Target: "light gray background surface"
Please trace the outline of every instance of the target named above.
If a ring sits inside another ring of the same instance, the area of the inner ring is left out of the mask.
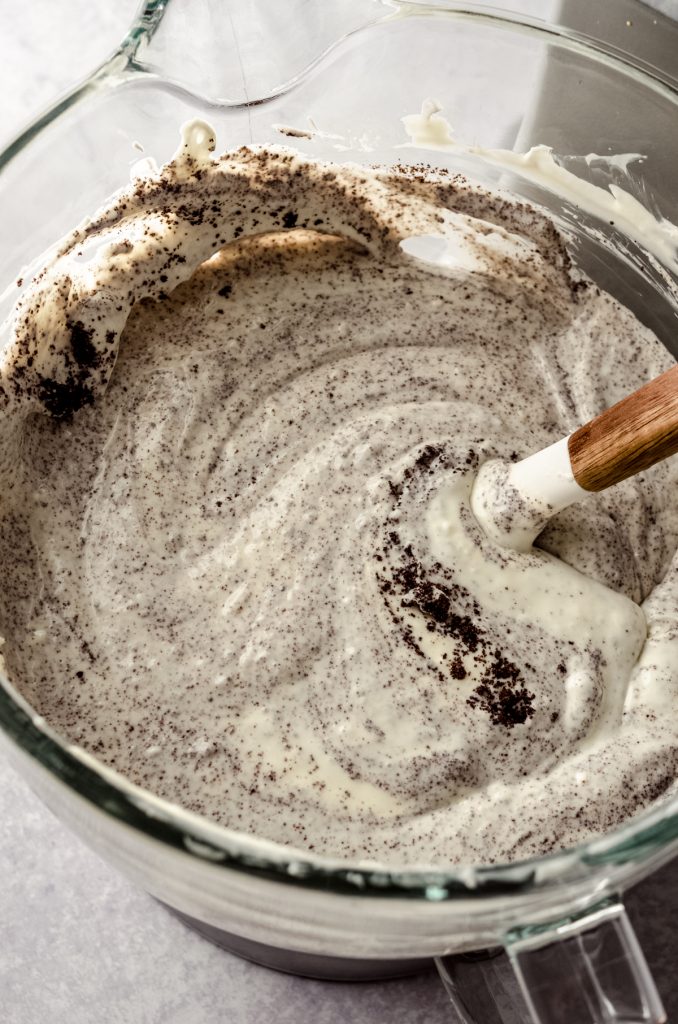
[[[435,975],[381,984],[328,984],[287,977],[249,964],[223,952],[191,933],[147,896],[131,886],[65,830],[41,805],[0,755],[0,1021],[5,1024],[263,1024],[392,1024],[443,1024],[456,1020]],[[0,147],[26,122],[108,55],[124,31],[137,6],[136,0],[118,0],[110,5],[83,0],[34,0],[23,6],[14,0],[0,0]],[[678,1018],[678,996],[673,987],[678,969],[678,943],[675,922],[678,911],[678,861],[629,894],[630,912],[665,1000],[670,1020]],[[659,9],[678,12],[678,0],[654,0]],[[524,0],[535,15],[533,0]]]

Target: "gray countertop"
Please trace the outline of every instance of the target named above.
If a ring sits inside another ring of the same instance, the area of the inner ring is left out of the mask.
[[[282,1024],[348,1024],[352,1022],[441,1024],[455,1020],[444,991],[433,974],[388,983],[334,984],[292,978],[252,965],[209,945],[117,874],[59,824],[0,756],[0,1021],[4,1024],[213,1024],[263,1024],[270,1020]],[[57,96],[108,55],[124,31],[136,7],[136,0],[119,0],[113,5],[92,4],[89,0],[33,0],[29,6],[0,0],[0,145]],[[630,892],[627,905],[672,1020],[678,1017],[678,991],[674,990],[678,945],[674,923],[678,910],[678,864],[677,860]],[[656,0],[656,6],[670,11],[672,0]]]

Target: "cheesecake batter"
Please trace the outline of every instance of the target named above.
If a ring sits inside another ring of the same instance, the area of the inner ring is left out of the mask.
[[[6,674],[53,727],[138,784],[227,826],[318,853],[399,863],[495,862],[553,850],[602,833],[673,790],[676,770],[678,467],[671,461],[557,516],[527,553],[500,549],[486,538],[470,511],[469,495],[479,464],[492,457],[515,460],[556,440],[674,363],[657,339],[626,310],[573,269],[561,237],[542,213],[454,177],[432,176],[422,166],[381,170],[318,163],[283,147],[247,148],[216,158],[209,126],[193,122],[174,161],[124,190],[66,240],[18,301],[0,371],[0,619]],[[420,236],[433,237],[444,257],[426,265],[406,251]]]

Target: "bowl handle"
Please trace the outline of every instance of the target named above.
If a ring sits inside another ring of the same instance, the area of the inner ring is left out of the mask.
[[[463,1024],[633,1024],[665,1024],[667,1017],[638,941],[622,904],[608,900],[582,914],[545,925],[516,927],[505,937],[504,948],[509,957],[497,956],[502,950],[483,956],[437,958],[436,964],[451,1000]]]

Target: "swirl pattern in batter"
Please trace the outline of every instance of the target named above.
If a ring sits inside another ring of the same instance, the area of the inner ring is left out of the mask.
[[[556,440],[673,363],[668,351],[629,312],[573,270],[560,236],[543,214],[455,178],[431,176],[419,167],[378,171],[316,163],[284,148],[244,150],[214,158],[208,128],[194,124],[174,162],[122,193],[68,239],[19,301],[0,374],[0,476],[5,496],[0,523],[0,624],[7,675],[51,725],[139,785],[230,827],[334,857],[407,863],[495,862],[563,847],[609,829],[673,789],[676,765],[678,529],[675,464],[667,463],[556,517],[528,554],[497,549],[484,537],[467,504],[475,471],[489,456],[516,459]],[[424,267],[402,250],[402,239],[434,234],[446,244],[446,269]]]

